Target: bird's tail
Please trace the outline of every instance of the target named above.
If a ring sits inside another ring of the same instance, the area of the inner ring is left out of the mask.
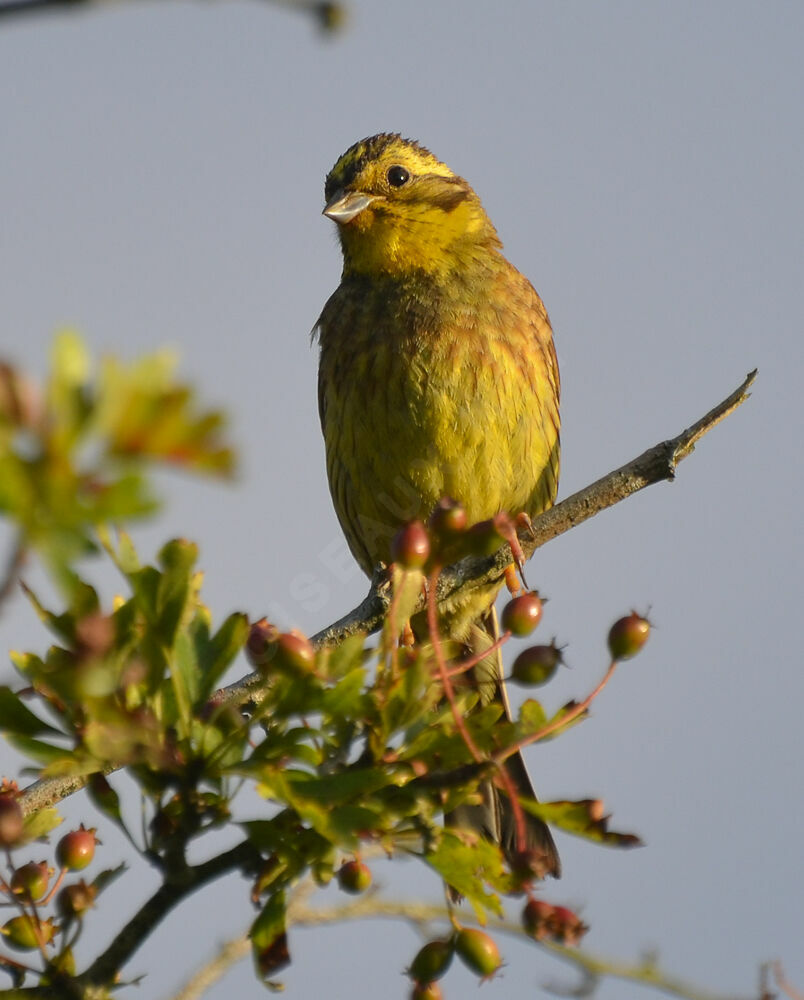
[[[525,843],[518,843],[516,818],[509,797],[488,780],[480,786],[481,803],[461,805],[444,817],[447,825],[475,830],[502,847],[507,856],[512,857],[524,849],[530,854],[534,870],[542,877],[549,875],[558,878],[561,873],[561,863],[550,829],[544,821],[528,813],[524,813]],[[480,695],[481,705],[496,701],[502,704],[506,717],[510,720],[511,714],[504,682],[501,652],[498,648],[482,658],[473,669],[474,680]],[[493,606],[481,620],[473,624],[465,641],[472,656],[481,653],[495,643],[499,632],[496,612]],[[517,752],[506,760],[504,767],[519,795],[535,799],[535,794],[521,752]]]

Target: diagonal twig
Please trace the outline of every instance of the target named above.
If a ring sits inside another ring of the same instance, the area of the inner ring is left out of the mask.
[[[518,537],[526,557],[548,542],[588,519],[652,484],[674,479],[677,465],[691,453],[699,440],[750,397],[749,389],[758,374],[756,370],[749,373],[737,389],[675,437],[655,445],[631,461],[562,501],[535,519]],[[439,604],[454,600],[459,591],[484,588],[501,580],[512,559],[510,545],[505,544],[491,557],[469,557],[443,570],[439,578],[436,597]],[[390,605],[390,595],[385,578],[377,575],[366,598],[354,610],[312,637],[315,647],[337,645],[350,636],[359,633],[372,634],[380,629]],[[86,778],[65,777],[35,781],[18,800],[27,814],[55,804],[86,784]],[[253,698],[263,682],[257,672],[248,675],[219,692],[215,699],[222,704],[242,704]],[[423,597],[416,611],[423,609],[426,601]]]

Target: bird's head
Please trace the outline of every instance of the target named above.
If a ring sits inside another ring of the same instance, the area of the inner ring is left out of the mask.
[[[470,185],[419,144],[395,134],[380,134],[356,143],[340,157],[326,178],[324,214],[337,223],[344,256],[344,273],[404,275],[417,271],[436,276],[463,269],[493,246],[499,246],[497,235],[480,202]]]

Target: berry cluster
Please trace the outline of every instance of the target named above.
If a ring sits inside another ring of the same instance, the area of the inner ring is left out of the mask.
[[[98,891],[97,887],[82,880],[64,884],[69,873],[83,871],[93,860],[97,843],[94,829],[87,829],[83,826],[64,835],[57,843],[55,857],[57,868],[48,865],[47,861],[30,861],[14,866],[11,861],[12,851],[21,847],[28,840],[23,812],[17,800],[16,789],[6,788],[0,795],[0,845],[9,859],[8,877],[0,877],[0,890],[20,912],[0,926],[0,934],[11,948],[20,951],[39,951],[55,974],[69,975],[74,971],[71,944],[67,939],[67,930],[93,906]],[[64,945],[55,957],[51,957],[47,949],[53,946],[57,934],[63,934]],[[6,968],[15,967],[20,980],[26,970],[22,964],[5,960]],[[43,918],[42,909],[55,901],[55,915]]]

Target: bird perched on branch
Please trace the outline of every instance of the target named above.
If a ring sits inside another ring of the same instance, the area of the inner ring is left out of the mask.
[[[380,134],[356,143],[340,157],[326,178],[324,214],[337,223],[343,257],[342,282],[326,304],[315,328],[320,342],[319,403],[330,488],[335,509],[353,555],[367,575],[389,558],[391,539],[405,521],[427,517],[442,497],[452,497],[465,507],[470,524],[506,511],[536,516],[554,503],[559,469],[559,374],[548,315],[532,284],[504,258],[495,229],[470,185],[421,145],[394,134]],[[523,849],[542,853],[544,874],[560,875],[559,857],[547,826],[536,817],[526,816],[526,845],[517,843],[515,817],[506,796],[488,781],[481,805],[463,805],[446,818],[449,823],[479,830],[510,852]],[[489,647],[497,634],[493,604],[499,585],[452,612],[448,633],[477,653]],[[473,668],[482,703],[500,699],[507,709],[499,655],[494,652]],[[519,753],[504,764],[519,794],[533,796],[533,790]]]

